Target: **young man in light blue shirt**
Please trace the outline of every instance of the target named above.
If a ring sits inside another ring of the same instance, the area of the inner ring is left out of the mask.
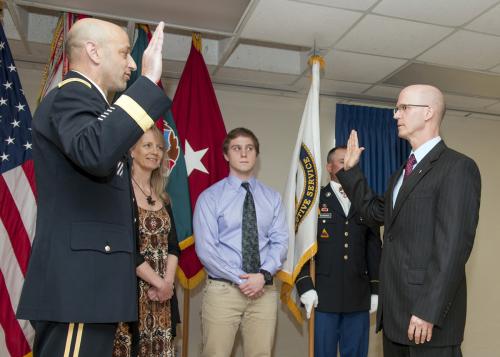
[[[208,274],[207,284],[204,293],[202,307],[203,348],[202,357],[229,357],[233,348],[235,336],[240,326],[243,340],[244,357],[271,356],[277,317],[278,294],[272,278],[281,267],[287,253],[288,239],[286,220],[280,196],[277,192],[263,184],[254,177],[254,171],[259,151],[259,141],[249,129],[237,128],[228,133],[223,146],[225,160],[229,162],[230,172],[229,176],[208,188],[199,196],[194,213],[194,232],[196,239],[196,251]]]

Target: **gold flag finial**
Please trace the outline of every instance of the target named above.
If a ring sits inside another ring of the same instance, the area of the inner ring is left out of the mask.
[[[318,62],[320,66],[320,69],[324,69],[325,65],[325,62],[323,57],[319,55],[315,54],[314,54],[309,57],[308,63],[311,67],[315,62]]]
[[[192,36],[192,41],[193,45],[197,50],[201,52],[201,48],[202,44],[201,34],[199,33],[193,33]]]

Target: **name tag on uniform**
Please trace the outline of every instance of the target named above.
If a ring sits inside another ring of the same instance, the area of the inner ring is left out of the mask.
[[[331,219],[332,217],[332,213],[330,212],[321,212],[319,215],[319,219]]]

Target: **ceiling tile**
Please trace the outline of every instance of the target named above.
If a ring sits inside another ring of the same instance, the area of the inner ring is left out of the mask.
[[[500,35],[500,4],[489,11],[479,17],[466,26],[467,29],[469,29],[492,34],[496,35]]]
[[[487,107],[486,109],[488,112],[499,113],[500,113],[500,104],[498,101],[497,103]]]
[[[322,5],[330,7],[335,7],[347,9],[358,10],[366,10],[370,8],[374,4],[379,0],[291,0],[293,1]]]
[[[254,12],[245,27],[242,33],[243,38],[272,42],[296,45],[309,47],[313,47],[315,40],[318,47],[328,47],[338,40],[344,33],[355,21],[361,17],[361,13],[345,10],[337,9],[285,0],[266,0],[259,2]]]
[[[213,78],[214,81],[221,81],[225,82],[258,85],[265,85],[266,88],[271,88],[275,86],[281,87],[290,85],[298,76],[267,72],[261,71],[257,71],[233,68],[222,67]]]
[[[360,94],[367,89],[370,85],[366,84],[356,83],[345,81],[341,81],[325,79],[322,79],[320,83],[320,87],[321,92],[331,93]]]
[[[452,29],[444,27],[373,15],[368,15],[347,34],[339,43],[335,48],[353,51],[399,58],[411,58],[416,56],[437,42],[450,33]]]
[[[43,0],[45,5],[57,8],[73,10],[75,12],[109,15],[120,18],[124,18],[153,21],[158,21],[163,20],[170,24],[188,27],[208,29],[213,31],[234,32],[235,28],[247,7],[250,0],[170,0],[166,1],[150,0],[142,0],[139,5],[136,0],[102,1],[96,0],[91,1],[87,0]],[[39,3],[39,0],[24,0],[25,3],[30,2]]]
[[[339,81],[320,78],[320,92],[324,94],[332,94],[339,93],[350,94],[360,94],[371,85],[350,82],[344,81]],[[309,76],[300,79],[295,86],[297,88],[301,88],[306,90],[309,90],[311,84],[311,80]]]
[[[444,93],[445,100],[446,106],[451,108],[458,109],[465,109],[472,110],[483,109],[488,106],[498,103],[498,100],[494,99],[480,98],[464,96],[450,94]]]
[[[376,97],[387,98],[392,100],[396,102],[400,92],[402,89],[402,87],[397,87],[378,85],[379,86],[375,86],[364,93],[365,94]]]
[[[478,119],[495,120],[500,120],[500,116],[498,115],[491,115],[483,114],[471,113],[470,117],[469,115],[468,117],[472,119]]]
[[[373,12],[385,15],[426,22],[447,26],[459,26],[471,20],[485,10],[499,1],[497,0],[452,0],[424,0],[412,1],[390,0],[384,0],[374,8]]]
[[[466,117],[471,116],[469,115],[471,114],[466,111],[460,111],[447,109],[446,111],[445,118],[446,119],[451,116],[452,117]]]
[[[500,73],[500,65],[499,65],[495,67],[491,69],[490,70],[490,71],[498,73]]]
[[[434,63],[452,66],[463,67],[471,69],[475,69],[484,70],[496,65],[500,62],[500,37],[476,33],[468,31],[460,30],[444,40],[417,58],[419,60]]]
[[[301,52],[289,50],[258,46],[243,44],[239,44],[224,66],[229,67],[233,67],[251,69],[255,70],[299,75],[303,72],[301,59],[302,57]]]
[[[330,51],[325,57],[326,66],[325,67],[325,78],[347,81],[369,83],[374,83],[384,78],[405,64],[405,60],[355,53],[339,51]]]
[[[178,35],[179,34],[166,33],[164,39],[164,45],[162,49],[164,58],[169,60],[180,61],[186,61],[190,52],[192,40],[192,36]],[[218,51],[219,41],[216,40],[203,38],[202,41],[202,53],[206,64],[218,64]]]
[[[29,41],[37,42],[42,43],[51,43],[53,37],[53,33],[58,21],[58,18],[53,16],[41,14],[35,14],[31,13],[29,16],[28,37]]]

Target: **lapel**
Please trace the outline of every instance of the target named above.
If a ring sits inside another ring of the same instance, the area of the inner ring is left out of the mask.
[[[340,203],[336,195],[333,191],[330,182],[324,187],[323,192],[324,198],[324,202],[327,203],[328,207],[345,218],[345,214],[341,204]],[[329,198],[328,196],[329,193]]]
[[[388,207],[386,203],[385,208],[385,209],[389,209],[388,210],[389,217],[392,217],[393,209],[393,203],[394,189],[397,183],[400,176],[401,176],[402,172],[404,169],[405,163],[403,163],[400,167],[391,177],[389,181],[388,190],[388,201],[387,201],[389,204]]]
[[[420,181],[433,167],[435,163],[446,148],[445,142],[441,140],[424,158],[421,162],[417,163],[412,172],[403,182],[395,202],[394,209],[391,213],[388,228],[391,226],[400,211],[402,206],[412,192]],[[392,208],[392,192],[391,195],[391,200],[390,205]],[[400,175],[402,173],[398,171]]]

